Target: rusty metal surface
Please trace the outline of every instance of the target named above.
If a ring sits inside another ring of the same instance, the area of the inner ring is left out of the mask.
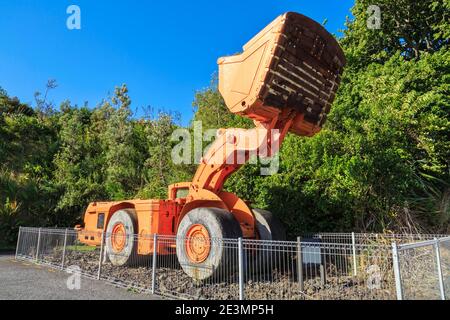
[[[260,94],[264,105],[273,106],[279,108],[293,108],[305,115],[304,120],[315,125],[322,126],[326,120],[326,115],[330,112],[346,61],[343,53],[336,41],[321,25],[302,15],[294,13],[288,13],[278,42],[273,61],[265,81],[265,85]]]

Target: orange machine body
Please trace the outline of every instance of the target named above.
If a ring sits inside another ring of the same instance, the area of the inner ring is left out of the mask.
[[[101,236],[114,213],[122,209],[134,209],[137,216],[137,227],[140,237],[140,242],[138,245],[138,253],[142,255],[147,255],[153,253],[152,238],[152,234],[171,235],[176,234],[176,227],[178,219],[185,202],[184,200],[128,200],[130,201],[108,202],[99,202],[91,203],[86,210],[84,218],[84,227],[79,234],[79,240],[83,243],[93,246],[97,246],[101,244]],[[169,248],[160,246],[161,253],[174,253],[173,248]]]
[[[286,135],[290,132],[300,136],[313,136],[319,132],[325,122],[338,88],[345,61],[343,52],[336,40],[318,23],[302,15],[295,13],[286,13],[271,23],[244,46],[244,53],[219,59],[219,89],[230,112],[252,119],[256,128],[248,130],[239,129],[219,130],[217,139],[202,160],[192,182],[176,184],[169,187],[168,200],[137,200],[114,202],[98,202],[89,205],[85,215],[83,232],[80,233],[80,241],[90,245],[99,245],[101,240],[101,232],[105,231],[111,216],[118,210],[127,208],[135,210],[137,215],[137,229],[140,235],[176,235],[178,226],[184,216],[192,210],[202,207],[214,207],[224,209],[233,214],[240,224],[244,238],[259,238],[255,228],[255,218],[249,203],[240,199],[236,195],[224,191],[223,186],[229,176],[238,170],[253,155],[272,157],[279,149]],[[143,239],[138,248],[139,254],[150,254],[154,249]],[[160,253],[172,253],[174,248],[159,247]],[[240,162],[235,161],[240,155],[244,160]],[[98,236],[89,236],[88,232],[93,232]],[[271,134],[277,129],[278,135]]]

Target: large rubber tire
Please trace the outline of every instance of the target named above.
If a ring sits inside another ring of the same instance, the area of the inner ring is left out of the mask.
[[[258,275],[256,277],[263,277],[267,280],[273,280],[273,271],[282,269],[282,265],[288,265],[288,256],[286,253],[287,248],[281,243],[267,243],[261,246],[257,246],[258,250],[255,250],[251,256],[249,256],[249,264],[250,274]],[[258,232],[260,240],[267,241],[286,241],[286,232],[284,227],[280,220],[272,213],[266,210],[258,209],[253,209],[256,221],[256,228]]]
[[[176,249],[179,262],[185,273],[195,280],[200,281],[211,279],[217,279],[236,270],[238,264],[237,257],[237,247],[235,243],[224,243],[222,239],[237,239],[242,237],[242,231],[238,222],[231,213],[221,209],[215,208],[198,208],[191,211],[184,217],[179,226],[177,234],[177,244]],[[201,225],[205,227],[211,237],[209,254],[205,260],[201,262],[195,262],[188,256],[187,249],[187,235],[190,229],[196,225]]]
[[[252,209],[256,219],[256,227],[260,237],[260,240],[285,241],[286,241],[286,231],[283,225],[279,219],[271,212],[266,210],[258,209]]]
[[[136,225],[137,217],[134,209],[123,209],[115,212],[108,223],[107,232],[107,236],[105,240],[106,252],[111,263],[115,266],[122,266],[131,265],[135,260],[137,256],[137,244],[135,240],[135,235],[137,232]],[[124,243],[123,247],[120,251],[115,249],[113,245],[114,238],[113,231],[115,227],[120,224],[124,225],[125,235],[123,239]]]

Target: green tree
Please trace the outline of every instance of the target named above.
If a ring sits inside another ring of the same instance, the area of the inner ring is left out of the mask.
[[[431,1],[395,0],[380,0],[375,3],[369,0],[357,0],[352,10],[354,19],[347,22],[347,27],[344,31],[344,36],[341,42],[345,49],[346,55],[349,61],[349,68],[359,68],[364,67],[373,62],[385,62],[398,51],[407,59],[418,59],[423,52],[434,52],[449,44],[448,27],[450,5],[448,0]],[[370,29],[367,25],[371,12],[367,9],[374,4],[380,7],[381,13],[381,29]]]
[[[176,121],[179,115],[160,111],[156,117],[145,121],[145,132],[147,151],[147,158],[144,165],[144,177],[145,185],[139,194],[140,197],[149,198],[165,199],[167,196],[168,185],[179,182],[192,180],[192,168],[188,165],[175,165],[172,159],[172,150],[176,143],[171,139],[173,131],[178,128]]]
[[[51,185],[53,169],[52,160],[57,149],[57,143],[56,139],[57,129],[52,118],[44,119],[37,118],[32,108],[22,103],[16,98],[10,98],[4,90],[0,90],[0,242],[14,242],[19,225],[47,225],[55,222],[54,208],[57,200],[57,195]]]
[[[83,210],[89,202],[107,198],[104,182],[103,163],[101,160],[102,151],[99,137],[91,132],[91,122],[92,112],[85,106],[80,108],[76,107],[71,107],[67,101],[62,107],[63,111],[59,119],[60,126],[59,137],[60,149],[54,160],[56,168],[55,175],[55,184],[60,189],[62,194],[58,204],[58,208],[73,220],[81,218]]]
[[[131,100],[129,96],[127,87],[124,85],[115,89],[115,94],[109,101],[105,101],[101,108],[110,113],[101,137],[105,154],[104,165],[103,169],[105,173],[105,186],[109,196],[108,199],[117,200],[125,199],[132,196],[138,191],[142,167],[143,156],[135,146],[135,133],[131,119],[132,113],[130,109]]]

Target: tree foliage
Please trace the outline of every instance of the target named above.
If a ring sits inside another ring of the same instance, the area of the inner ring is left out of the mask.
[[[305,232],[320,231],[423,231],[450,232],[450,83],[449,22],[450,0],[413,1],[409,0],[379,0],[378,4],[381,10],[381,29],[369,29],[367,25],[369,0],[356,0],[353,10],[354,18],[349,21],[340,41],[346,53],[348,64],[328,122],[322,132],[312,138],[288,135],[280,153],[280,169],[277,174],[265,177],[260,175],[260,165],[246,165],[229,179],[225,189],[236,193],[243,199],[252,201],[252,206],[272,210],[286,224],[292,237]],[[70,226],[80,222],[85,208],[90,201],[132,198],[165,198],[168,184],[192,180],[196,165],[174,165],[170,154],[176,142],[171,140],[172,132],[180,127],[175,114],[162,112],[150,117],[139,118],[131,111],[131,100],[126,86],[117,87],[112,95],[96,106],[74,106],[68,101],[62,103],[57,111],[48,99],[49,90],[56,87],[56,82],[50,81],[44,94],[36,94],[36,106],[25,105],[0,88],[0,226],[1,242],[14,242],[19,225],[42,226]],[[197,92],[194,98],[194,121],[201,121],[204,130],[235,127],[252,128],[252,122],[229,112],[217,88],[217,77],[213,77],[211,86]],[[186,129],[194,131],[193,123]]]
[[[450,0],[421,1],[403,0],[380,0],[375,3],[368,0],[357,0],[352,10],[354,19],[347,22],[347,27],[344,31],[344,36],[341,42],[345,49],[346,55],[350,62],[350,67],[362,68],[373,62],[378,62],[382,63],[398,52],[407,59],[418,59],[423,52],[433,53],[449,45],[449,36]],[[367,23],[373,11],[368,10],[370,6],[375,4],[380,8],[381,18],[381,29],[369,29]]]

